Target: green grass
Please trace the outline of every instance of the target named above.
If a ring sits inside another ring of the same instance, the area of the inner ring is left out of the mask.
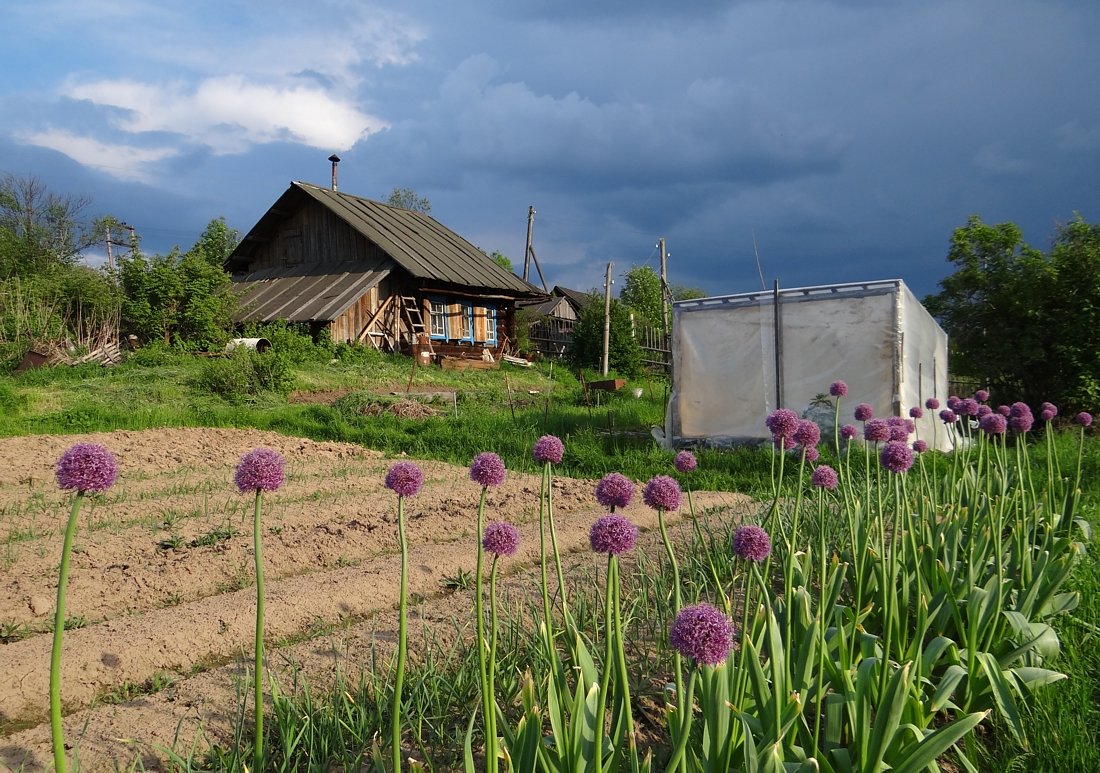
[[[524,369],[503,365],[499,371],[443,371],[435,367],[413,367],[411,360],[367,353],[362,359],[332,362],[327,355],[300,361],[294,368],[294,389],[352,393],[334,404],[292,404],[285,396],[268,393],[231,403],[198,387],[202,360],[185,355],[136,357],[116,368],[85,367],[45,369],[0,379],[0,436],[200,426],[258,428],[316,440],[350,442],[389,453],[466,464],[479,451],[490,449],[502,455],[511,470],[537,471],[529,453],[537,437],[548,432],[564,438],[568,450],[558,474],[592,478],[617,470],[638,481],[669,470],[671,455],[654,444],[648,429],[662,424],[666,386],[659,378],[645,382],[642,399],[623,394],[583,393],[576,377],[564,367]],[[1037,694],[1028,709],[1026,749],[995,723],[981,735],[980,767],[983,771],[1100,770],[1100,753],[1094,739],[1100,717],[1100,543],[1094,537],[1069,586],[1082,594],[1079,609],[1056,622],[1063,652],[1050,666],[1071,675]],[[388,723],[387,664],[378,662],[360,684],[342,683],[332,693],[309,694],[303,684],[288,686],[291,694],[271,732],[298,732],[291,715],[314,712],[308,736],[317,760],[350,763]],[[422,667],[407,682],[408,717],[422,717],[410,740],[425,758],[446,765],[461,746],[462,718],[477,694],[477,664],[442,647],[426,649]],[[638,695],[646,696],[647,681],[667,668],[662,642],[669,589],[667,579],[656,567],[642,567],[630,589],[623,589],[640,664]],[[751,449],[702,450],[692,488],[738,491],[760,497],[770,490],[770,456]],[[457,389],[458,416],[449,402],[438,406],[440,414],[426,419],[404,419],[392,415],[364,416],[359,409],[367,403],[392,401],[391,391],[403,392],[408,385],[412,390]],[[707,551],[715,561],[728,560],[727,535],[720,530],[708,548],[684,556],[685,600],[708,592]],[[1083,509],[1095,530],[1100,530],[1100,441],[1089,440],[1082,473]],[[502,633],[515,657],[500,672],[515,675],[540,654],[531,650],[524,622],[512,621]],[[185,544],[171,530],[187,513],[172,513],[153,519],[171,533],[159,545],[178,548]],[[1064,472],[1075,464],[1075,439],[1069,435],[1058,438],[1059,461]],[[212,530],[187,544],[191,548],[233,537],[232,528]],[[0,626],[0,642],[14,641],[26,635],[25,626]],[[9,544],[38,536],[33,525],[7,534]],[[225,591],[247,586],[244,571],[226,581]],[[24,506],[24,513],[44,511],[50,505],[40,497]],[[232,766],[230,752],[215,750],[216,763]],[[445,578],[449,590],[462,589],[466,577]],[[943,473],[944,458],[929,457],[937,466],[931,474]],[[182,600],[172,593],[162,603],[173,606]],[[2,512],[1,521],[21,514]],[[70,619],[67,628],[87,621]],[[598,618],[598,605],[587,616]]]

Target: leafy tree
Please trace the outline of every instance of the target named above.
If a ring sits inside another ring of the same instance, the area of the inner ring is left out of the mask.
[[[515,272],[513,265],[509,257],[498,251],[494,251],[489,254],[490,259],[506,270],[514,274]]]
[[[146,341],[159,341],[186,349],[219,349],[229,339],[237,304],[230,277],[221,267],[231,248],[233,231],[225,226],[224,218],[212,221],[193,247],[181,256],[177,248],[167,255],[147,257],[137,250],[119,260],[119,281],[123,292],[122,311],[122,329]]]
[[[651,267],[635,265],[627,272],[623,288],[620,293],[619,299],[647,324],[660,327],[661,323],[661,278]]]
[[[428,198],[418,196],[414,190],[410,188],[404,188],[394,187],[386,201],[388,205],[402,208],[427,214],[431,213],[431,204]]]
[[[102,220],[88,225],[82,218],[91,200],[85,197],[61,195],[50,191],[37,177],[0,176],[0,279],[15,276],[27,277],[74,265],[78,262],[82,251],[103,238]]]
[[[235,229],[229,227],[224,217],[218,217],[210,222],[189,252],[199,257],[212,266],[221,269],[230,255],[240,242],[240,233]]]
[[[118,318],[119,294],[112,280],[103,272],[79,263],[82,250],[103,238],[102,220],[89,226],[81,216],[89,204],[88,198],[60,195],[50,191],[35,177],[21,178],[8,174],[0,177],[0,279],[3,283],[0,299],[0,340],[5,360],[17,360],[32,346],[65,341],[79,345],[106,331],[113,334]]]
[[[573,342],[570,354],[572,363],[578,367],[599,368],[601,363],[604,325],[604,300],[598,293],[592,293],[589,301],[580,310],[573,334]],[[610,314],[609,351],[609,368],[625,376],[638,376],[642,371],[642,352],[632,332],[629,309],[618,301],[612,298]]]
[[[676,284],[670,284],[670,291],[672,298],[677,301],[704,298],[708,296],[702,289]]]
[[[925,305],[949,334],[952,373],[989,382],[997,401],[1008,402],[1018,399],[1034,404],[1047,399],[1067,410],[1095,409],[1100,402],[1100,363],[1095,356],[1100,315],[1100,227],[1078,218],[1060,227],[1049,255],[1026,244],[1019,228],[1013,222],[989,225],[972,215],[966,226],[954,230],[948,257],[957,270],[939,283],[942,291],[925,299]]]

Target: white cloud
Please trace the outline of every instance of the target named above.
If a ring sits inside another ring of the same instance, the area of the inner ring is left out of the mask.
[[[158,85],[124,80],[104,80],[72,85],[67,90],[67,96],[126,111],[114,121],[118,127],[130,133],[167,132],[179,134],[220,154],[245,152],[254,144],[283,140],[295,141],[322,149],[345,150],[361,139],[386,127],[383,121],[361,111],[350,101],[333,96],[315,85],[292,83],[258,83],[240,75],[225,75],[204,80],[192,89],[180,83]]]
[[[176,148],[164,147],[141,148],[120,144],[108,144],[87,136],[81,136],[65,131],[51,128],[45,131],[25,135],[21,138],[26,143],[55,150],[86,166],[99,169],[119,179],[137,182],[148,182],[156,178],[158,170],[153,168],[157,163],[178,155]]]

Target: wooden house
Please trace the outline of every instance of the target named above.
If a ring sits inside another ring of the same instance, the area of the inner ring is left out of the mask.
[[[495,263],[479,249],[426,214],[389,205],[301,182],[294,182],[236,247],[226,263],[242,299],[238,322],[283,320],[308,324],[314,336],[327,335],[335,342],[355,342],[412,355],[414,351],[446,356],[481,357],[487,351],[498,357],[513,343],[516,301],[546,299],[545,293]]]
[[[590,301],[590,295],[556,285],[552,290],[549,299],[528,301],[521,301],[520,306],[526,315],[529,326],[529,340],[532,348],[546,356],[559,357],[565,356],[571,347],[573,330],[577,322],[581,308]]]

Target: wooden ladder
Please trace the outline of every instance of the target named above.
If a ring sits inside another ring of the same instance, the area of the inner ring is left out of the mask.
[[[416,298],[408,296],[401,296],[400,301],[402,317],[409,331],[411,345],[417,345],[420,341],[420,336],[425,333],[422,310]],[[430,353],[434,355],[434,350],[432,346],[430,335],[424,335],[424,340]]]

